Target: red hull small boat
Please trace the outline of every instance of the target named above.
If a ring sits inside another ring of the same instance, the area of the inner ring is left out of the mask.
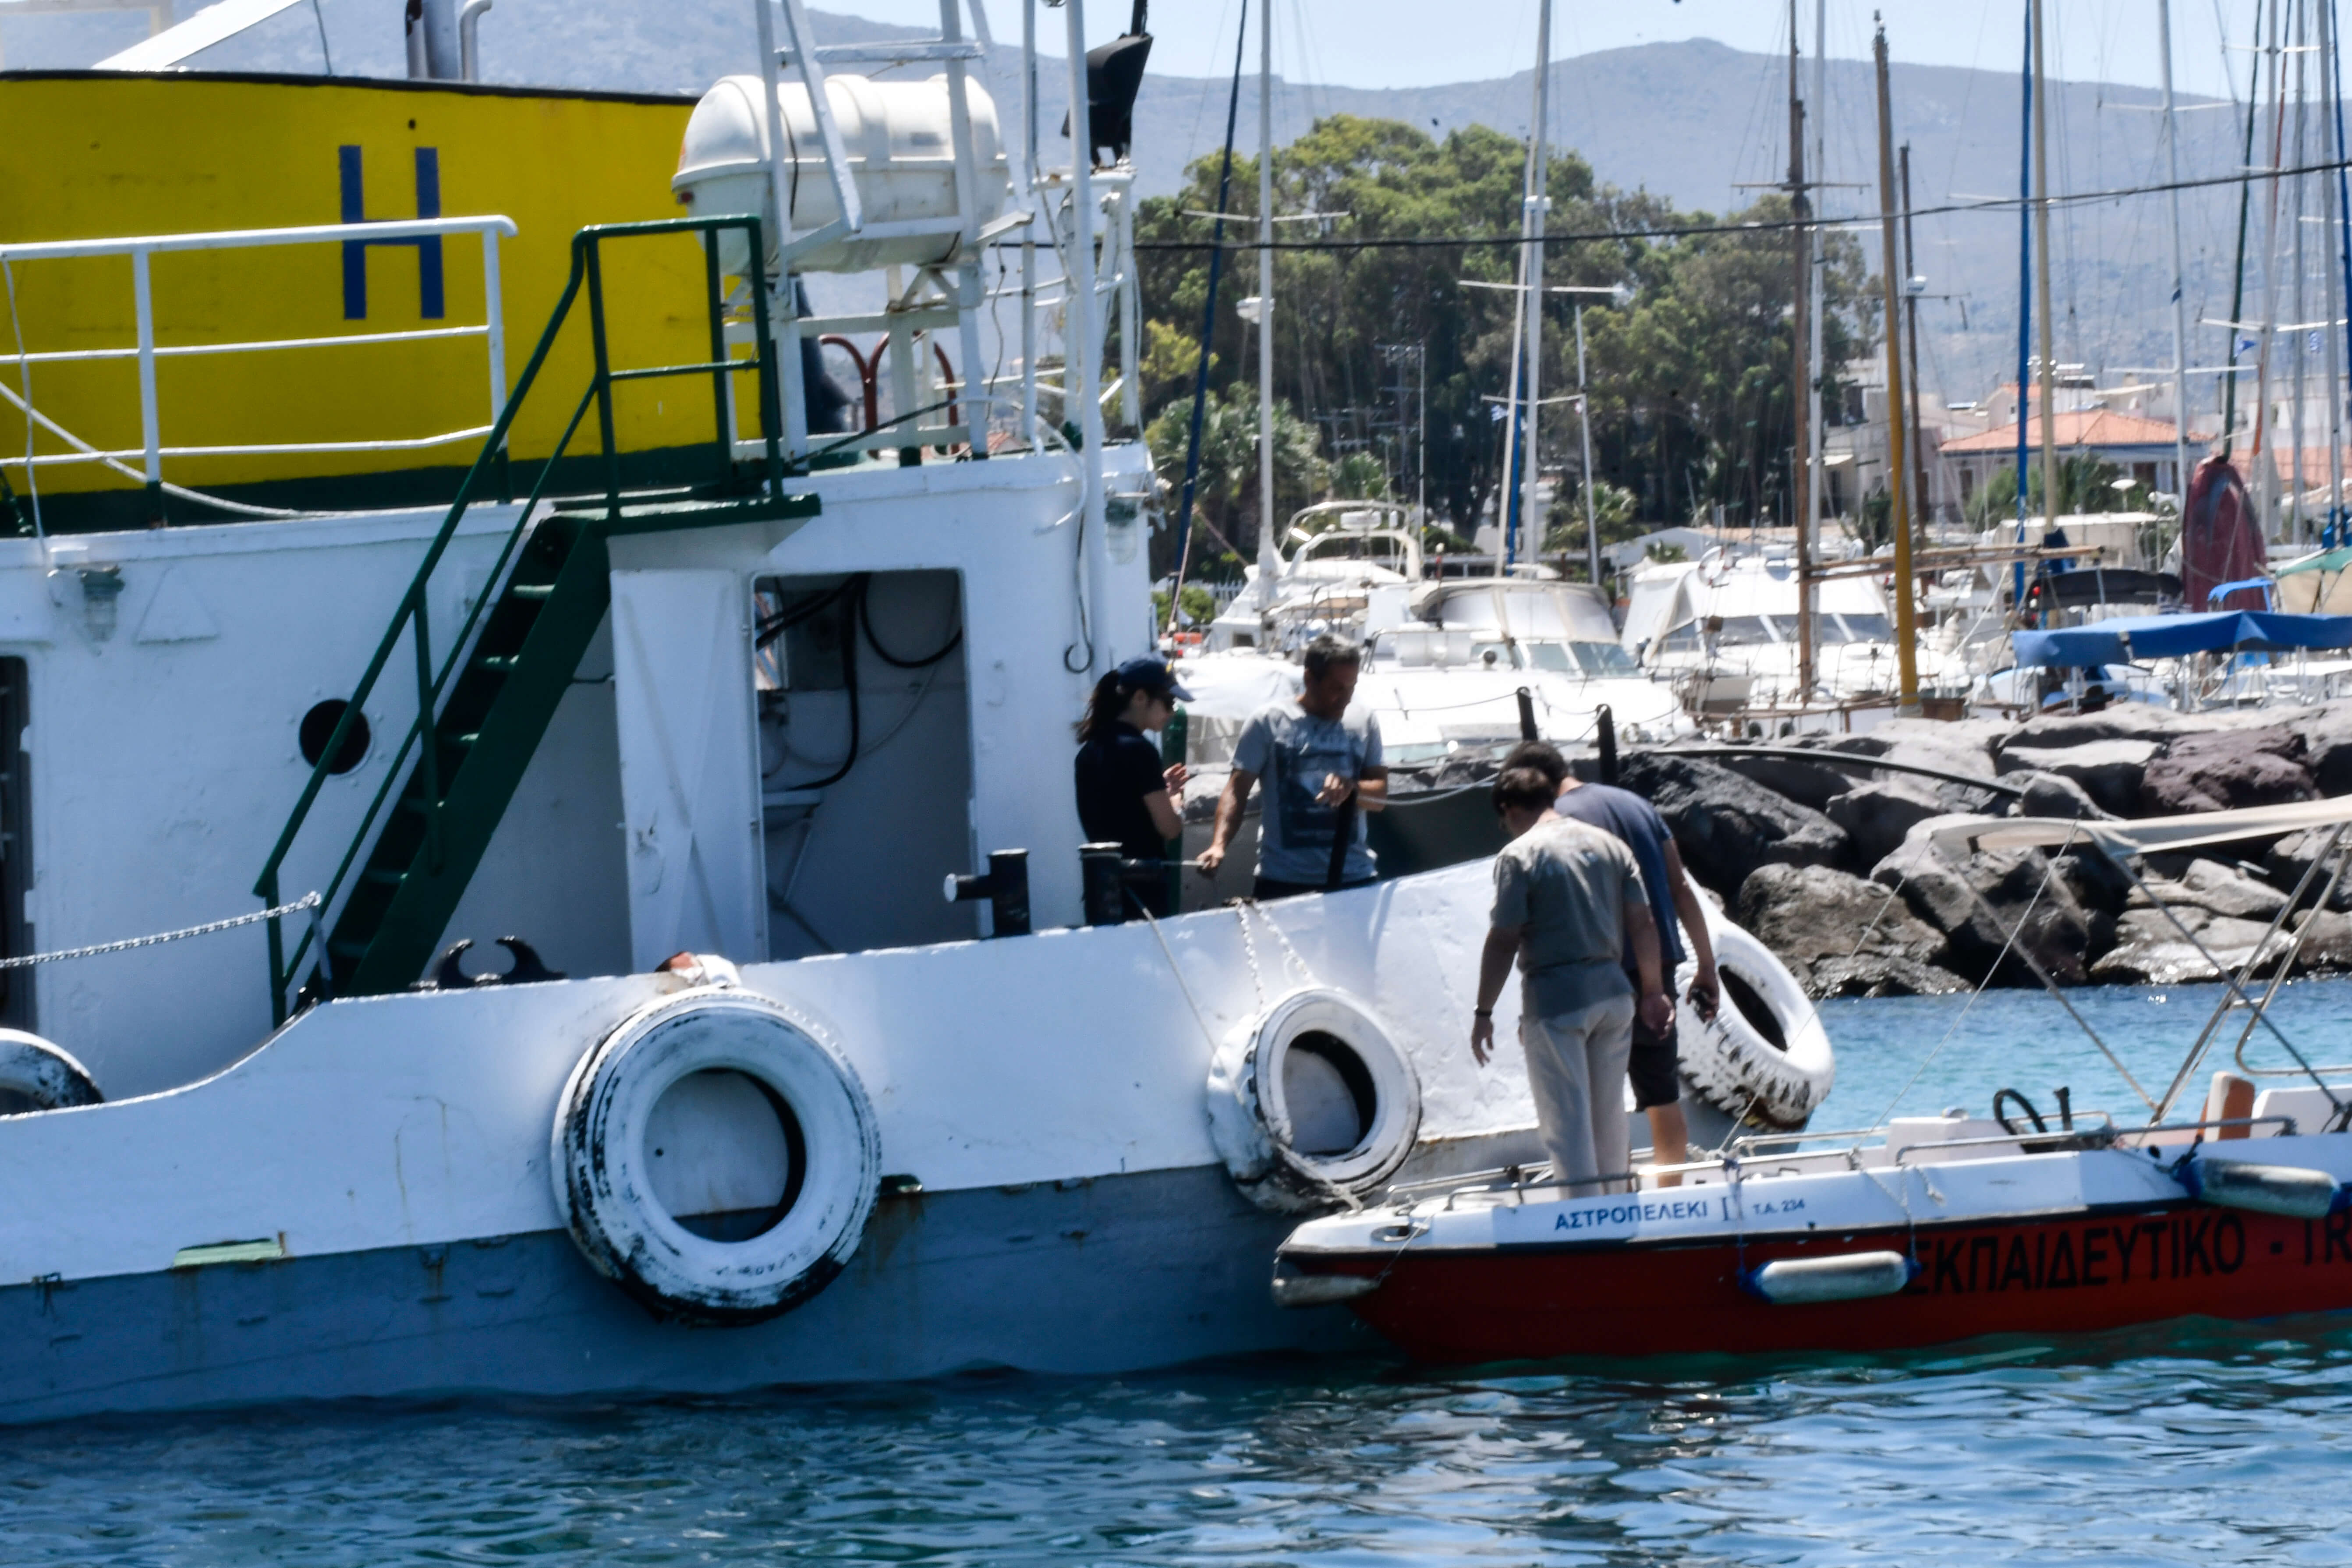
[[[1299,1307],[1344,1302],[1412,1356],[1433,1363],[1712,1352],[1867,1351],[1932,1345],[1986,1334],[2086,1332],[2193,1315],[2247,1320],[2352,1308],[2352,1068],[2317,1067],[2263,1016],[2308,926],[2286,930],[2289,910],[2328,906],[2352,861],[2352,799],[2341,798],[2131,822],[1973,818],[1937,831],[1934,843],[1948,855],[1995,848],[2095,848],[2155,902],[2131,856],[2326,827],[2330,835],[2159,1099],[2142,1089],[2094,1033],[2090,1039],[2149,1107],[2151,1124],[2136,1130],[2065,1113],[2061,1128],[1964,1117],[1897,1119],[1866,1133],[1779,1134],[1739,1140],[1729,1156],[1683,1168],[1684,1185],[1587,1198],[1530,1184],[1517,1173],[1398,1192],[1385,1207],[1310,1221],[1278,1251],[1276,1298]],[[2259,1092],[2252,1076],[2218,1072],[2200,1117],[2168,1121],[2232,1005],[2250,1009],[2235,1058],[2246,1073],[2300,1081]],[[2293,1068],[2253,1068],[2243,1056],[2258,1023],[2287,1051]]]
[[[1317,1220],[1297,1230],[1280,1251],[1276,1293],[1299,1305],[1342,1301],[1414,1359],[1441,1364],[1577,1356],[1899,1349],[1993,1334],[2084,1332],[2191,1315],[2249,1319],[2352,1308],[2352,1212],[2346,1207],[2352,1133],[2190,1145],[2104,1131],[2077,1147],[2032,1152],[1990,1122],[1898,1121],[1886,1145],[1777,1159],[1769,1174],[1732,1167],[1702,1184],[1592,1199],[1504,1183],[1409,1199],[1388,1209]]]

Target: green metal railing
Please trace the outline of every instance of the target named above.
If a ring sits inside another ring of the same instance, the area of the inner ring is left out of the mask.
[[[413,631],[417,711],[322,896],[331,909],[367,846],[414,749],[417,753],[427,858],[437,871],[441,858],[439,750],[435,741],[442,699],[463,665],[470,646],[589,407],[595,405],[604,462],[604,516],[618,520],[624,493],[612,395],[618,382],[709,374],[716,408],[717,485],[725,491],[739,485],[728,377],[755,370],[764,453],[759,486],[772,501],[783,500],[781,388],[764,288],[750,288],[756,329],[757,357],[740,360],[729,357],[717,238],[721,230],[743,230],[753,258],[764,256],[760,218],[735,215],[591,226],[574,235],[569,277],[554,311],[400,603],[400,606],[328,740],[254,888],[268,908],[280,905],[280,872],[371,695],[405,633]],[[585,391],[521,507],[479,595],[436,668],[425,600],[430,581],[479,489],[502,478],[508,431],[535,384],[585,283],[594,371]],[[608,241],[688,233],[704,237],[704,279],[711,357],[708,362],[614,370],[611,363],[604,300],[603,247]],[[288,989],[313,958],[323,994],[332,989],[332,955],[313,946],[323,942],[327,922],[314,919],[288,954],[278,918],[270,919],[267,929],[273,1024],[284,1024]]]

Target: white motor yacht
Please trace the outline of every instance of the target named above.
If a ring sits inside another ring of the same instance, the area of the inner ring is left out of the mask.
[[[1794,560],[1783,554],[1739,552],[1726,549],[1709,552],[1696,562],[1650,565],[1634,574],[1622,641],[1647,671],[1671,679],[1690,711],[1722,717],[1748,710],[1767,710],[1789,717],[1792,710],[1852,704],[1890,695],[1897,681],[1897,659],[1890,609],[1874,577],[1861,575],[1836,576],[1818,585],[1814,687],[1809,691],[1800,689],[1800,594]]]

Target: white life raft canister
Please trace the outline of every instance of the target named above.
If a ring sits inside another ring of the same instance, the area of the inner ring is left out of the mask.
[[[1206,1087],[1211,1139],[1240,1190],[1261,1208],[1278,1213],[1312,1213],[1368,1196],[1381,1188],[1412,1152],[1422,1120],[1421,1091],[1414,1068],[1374,1016],[1355,999],[1338,990],[1318,987],[1293,991],[1229,1035],[1213,1059]]]
[[[0,1115],[19,1114],[102,1103],[103,1096],[87,1069],[65,1049],[37,1036],[20,1030],[0,1028]]]
[[[1796,979],[1769,949],[1701,898],[1722,984],[1721,1005],[1713,1022],[1703,1021],[1685,999],[1677,1004],[1677,1043],[1682,1074],[1704,1099],[1738,1121],[1782,1130],[1801,1129],[1830,1091],[1835,1077],[1832,1046],[1811,1003]],[[1696,964],[1688,959],[1676,971],[1675,995],[1686,999]]]
[[[878,1192],[880,1151],[874,1112],[856,1071],[818,1026],[782,1004],[748,992],[709,985],[666,998],[635,1013],[581,1058],[567,1085],[553,1124],[550,1163],[555,1196],[573,1238],[590,1262],[659,1317],[709,1324],[752,1323],[781,1314],[824,1288],[852,1257]]]

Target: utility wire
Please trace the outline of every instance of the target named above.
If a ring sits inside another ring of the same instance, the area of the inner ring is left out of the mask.
[[[1737,234],[1784,232],[1795,228],[1835,229],[1880,221],[1874,214],[1844,217],[1819,216],[1810,219],[1734,221],[1637,228],[1571,231],[1548,230],[1546,243],[1572,243],[1653,240]],[[2242,173],[2049,196],[2052,207],[2072,206],[2145,195],[2240,184],[2352,169],[2352,159],[2338,159],[2250,174]],[[1279,251],[1339,251],[1524,246],[1533,241],[1516,233],[1456,237],[1410,237],[1274,240],[1271,248]],[[1893,215],[1899,218],[2014,211],[2032,198],[1990,197],[1911,208]],[[1134,241],[1138,251],[1207,251],[1220,247],[1217,240],[1177,240]],[[1254,238],[1242,242],[1226,242],[1223,247],[1235,251],[1265,248]],[[1011,249],[1017,242],[995,241],[996,246]]]

